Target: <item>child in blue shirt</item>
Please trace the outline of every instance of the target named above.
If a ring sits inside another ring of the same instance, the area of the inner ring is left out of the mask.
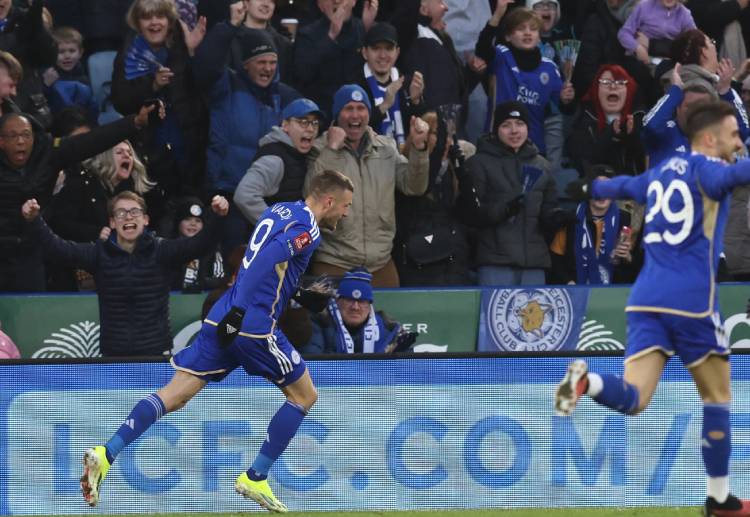
[[[563,82],[557,65],[551,60],[542,56],[539,46],[542,22],[538,14],[532,10],[524,8],[516,8],[504,16],[504,29],[505,44],[496,44],[491,65],[494,75],[494,91],[490,95],[491,108],[487,113],[494,113],[494,105],[507,101],[516,100],[526,105],[529,112],[529,138],[545,156],[549,147],[562,147],[562,134],[559,135],[559,143],[545,139],[545,119],[560,114],[562,105],[570,105],[574,100],[575,92],[571,83]],[[492,42],[480,36],[477,46],[477,55],[483,56],[493,55],[485,47]]]

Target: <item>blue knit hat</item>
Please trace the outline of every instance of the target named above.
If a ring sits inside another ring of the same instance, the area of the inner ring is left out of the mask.
[[[333,103],[333,121],[337,120],[339,114],[343,107],[350,102],[359,102],[364,104],[370,113],[372,109],[371,104],[368,96],[364,89],[354,83],[341,86],[338,91],[335,93]]]
[[[363,267],[357,267],[347,272],[341,281],[338,288],[338,296],[355,300],[359,300],[373,302],[373,293],[371,283],[372,279],[372,275],[368,270]]]

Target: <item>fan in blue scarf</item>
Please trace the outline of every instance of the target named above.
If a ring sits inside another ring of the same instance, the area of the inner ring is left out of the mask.
[[[141,35],[136,35],[126,55],[124,66],[126,80],[132,80],[147,75],[156,73],[160,68],[165,66],[167,62],[169,53],[166,47],[154,51],[147,42]]]
[[[386,115],[378,129],[379,134],[392,137],[401,146],[405,141],[405,136],[402,115],[400,109],[400,97],[397,92],[394,98],[394,102],[388,110]],[[376,107],[382,104],[385,99],[387,89],[377,81],[368,64],[364,63],[364,74],[370,90],[373,95]],[[391,70],[391,80],[394,81],[398,80],[399,74],[397,69],[394,66]]]
[[[619,209],[616,203],[611,203],[607,211],[602,218],[604,222],[603,227],[603,234],[600,242],[594,242],[595,237],[589,224],[590,217],[589,202],[582,202],[577,206],[576,215],[574,248],[576,267],[576,284],[610,284],[612,279],[613,267],[610,257],[616,246],[620,222],[620,216]]]
[[[338,296],[347,299],[369,304],[369,314],[366,320],[356,332],[355,336],[352,336],[343,319],[336,300],[331,298],[328,305],[328,310],[333,320],[336,336],[336,352],[344,354],[359,353],[383,353],[388,345],[394,340],[401,326],[396,324],[393,328],[387,328],[383,319],[377,315],[372,305],[373,293],[371,284],[372,276],[366,269],[359,267],[347,272],[339,285]],[[355,341],[361,335],[361,350],[356,346]]]

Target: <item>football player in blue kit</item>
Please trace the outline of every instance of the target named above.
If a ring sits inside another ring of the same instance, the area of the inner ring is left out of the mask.
[[[728,342],[719,312],[717,287],[715,279],[732,188],[750,182],[750,159],[730,164],[736,152],[742,148],[736,114],[732,106],[724,101],[704,101],[691,106],[687,116],[687,134],[693,151],[692,155],[676,155],[638,176],[620,176],[610,179],[596,179],[579,182],[571,189],[595,198],[630,199],[647,205],[643,239],[646,256],[644,265],[631,291],[626,309],[628,332],[623,377],[589,372],[585,360],[571,362],[555,393],[555,413],[560,416],[571,416],[581,395],[588,395],[598,403],[626,415],[636,415],[649,404],[667,360],[676,353],[691,373],[703,403],[702,452],[707,478],[707,495],[704,510],[706,516],[727,517],[750,516],[750,501],[741,500],[729,493],[729,461],[731,450],[730,405],[731,398]]]
[[[320,228],[334,230],[339,220],[347,215],[352,199],[353,186],[351,180],[339,172],[327,170],[313,177],[305,201],[277,203],[265,210],[255,227],[235,283],[213,306],[193,344],[176,354],[170,361],[176,371],[170,382],[154,394],[149,395],[136,404],[125,421],[106,444],[88,449],[84,454],[84,470],[80,487],[89,506],[98,504],[101,483],[117,455],[165,414],[180,409],[210,381],[219,382],[240,365],[250,375],[263,376],[277,384],[287,399],[270,421],[266,438],[252,466],[235,480],[235,491],[254,500],[267,510],[282,513],[288,510],[274,495],[267,480],[270,467],[287,447],[307,413],[316,401],[317,393],[304,361],[277,326],[278,317],[297,290],[299,280],[320,240]]]

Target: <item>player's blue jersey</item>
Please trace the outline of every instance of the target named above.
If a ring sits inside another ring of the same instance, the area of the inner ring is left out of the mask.
[[[675,155],[687,155],[691,152],[689,140],[677,124],[675,117],[676,108],[684,101],[684,94],[681,87],[672,85],[666,93],[652,108],[643,119],[643,126],[641,135],[649,160],[649,166],[656,167],[665,160]],[[750,137],[750,131],[748,115],[741,98],[737,92],[731,88],[724,94],[720,95],[721,99],[729,103],[734,107],[742,141]]]
[[[594,182],[593,195],[597,198],[628,198],[647,205],[643,234],[643,240],[646,256],[644,265],[631,291],[626,311],[660,312],[696,318],[707,317],[719,310],[715,278],[729,206],[729,194],[735,185],[750,183],[750,160],[744,160],[734,165],[699,154],[674,157],[636,177],[619,176],[610,180]]]
[[[274,332],[278,318],[297,289],[299,280],[306,269],[311,256],[320,243],[320,232],[312,211],[302,201],[278,203],[265,210],[259,219],[250,240],[235,283],[213,306],[205,320],[210,323],[219,323],[232,306],[246,310],[241,331],[251,337],[264,337]]]

